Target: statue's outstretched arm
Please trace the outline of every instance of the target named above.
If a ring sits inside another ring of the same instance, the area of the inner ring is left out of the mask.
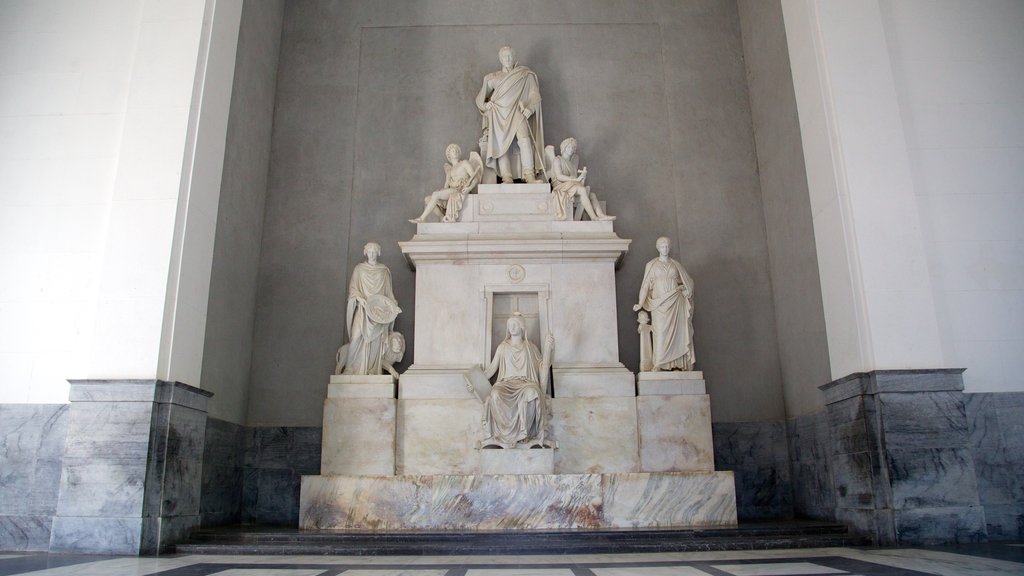
[[[484,376],[489,380],[498,370],[499,359],[497,351],[489,364],[484,370]],[[500,344],[499,347],[500,350]]]

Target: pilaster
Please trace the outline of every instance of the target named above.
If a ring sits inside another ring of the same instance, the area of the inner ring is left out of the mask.
[[[181,383],[156,380],[71,380],[69,426],[61,474],[60,489],[50,542],[50,552],[79,552],[125,554],[150,554],[165,549],[199,524],[202,462],[207,414],[207,403],[211,393]]]
[[[882,370],[854,374],[822,386],[826,401],[831,440],[831,457],[836,485],[836,519],[870,535],[881,545],[911,545],[954,542],[987,542],[987,531],[970,447],[961,369],[936,369],[932,370]]]

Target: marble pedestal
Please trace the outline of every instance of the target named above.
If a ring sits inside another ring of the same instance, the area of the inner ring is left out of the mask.
[[[389,374],[381,375],[333,375],[328,388],[328,396],[324,403],[323,434],[321,461],[321,473],[327,475],[389,475],[395,472],[395,453],[396,391],[394,378]]]
[[[714,471],[714,457],[711,426],[710,398],[705,392],[705,383],[702,372],[696,371],[686,372],[670,371],[666,372],[640,372],[637,379],[637,418],[639,425],[640,455],[641,469],[646,472],[691,471]]]
[[[417,223],[415,237],[399,246],[416,273],[414,364],[399,378],[397,400],[367,393],[360,383],[333,384],[325,407],[323,476],[303,476],[300,503],[300,527],[308,529],[393,530],[539,530],[543,529],[713,526],[736,524],[734,475],[713,470],[709,403],[701,373],[642,374],[640,382],[618,360],[615,269],[631,242],[615,235],[612,221],[555,220],[554,199],[547,184],[482,185],[465,199],[459,223]],[[539,345],[547,334],[555,336],[548,436],[556,449],[481,449],[483,402],[492,387],[480,368],[489,363],[511,314],[521,314],[528,339]]]
[[[304,476],[302,482],[300,529],[396,530],[535,530],[581,528],[660,528],[733,525],[736,521],[734,480],[731,472],[674,473],[507,475]]]

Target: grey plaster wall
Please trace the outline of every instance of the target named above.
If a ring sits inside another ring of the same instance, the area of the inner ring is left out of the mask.
[[[443,147],[453,141],[468,151],[478,139],[479,119],[472,101],[485,74],[497,68],[497,47],[514,44],[521,62],[538,72],[543,96],[546,139],[553,144],[570,135],[577,136],[594,191],[607,202],[621,236],[635,241],[617,276],[620,356],[634,370],[639,357],[632,306],[645,262],[655,255],[653,244],[659,234],[673,237],[675,254],[697,280],[696,342],[699,366],[707,377],[716,421],[751,421],[783,418],[778,351],[764,227],[737,10],[733,0],[619,2],[615,1],[507,2],[452,1],[347,3],[298,0],[285,5],[271,162],[259,274],[248,416],[250,425],[320,425],[323,401],[335,350],[342,342],[346,281],[367,240],[383,244],[382,261],[392,268],[396,295],[403,310],[414,310],[413,275],[396,246],[415,232],[405,221],[422,206],[422,197],[443,182]],[[400,316],[396,328],[409,336],[413,331],[412,313]]]
[[[69,404],[0,404],[0,550],[20,550],[43,551],[49,547],[53,517],[56,511],[69,415]]]
[[[781,4],[780,0],[738,0],[767,240],[777,333],[778,349],[787,418],[819,413],[824,407],[823,398],[817,387],[831,381],[829,358],[813,226],[798,117]]]
[[[283,0],[245,1],[241,18],[217,226],[206,329],[201,385],[215,394],[209,405],[211,415],[234,423],[244,423],[248,402],[248,385],[252,352],[252,337],[256,303],[256,282],[263,225],[276,85],[277,69],[284,5]]]

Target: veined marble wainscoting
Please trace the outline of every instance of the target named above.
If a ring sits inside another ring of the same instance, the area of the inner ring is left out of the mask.
[[[836,492],[836,519],[874,537],[879,543],[908,545],[982,542],[987,539],[984,511],[981,506],[967,423],[961,370],[888,370],[854,374],[821,387],[825,392],[832,445],[831,459]]]
[[[1,404],[0,409],[0,550],[12,551],[16,550],[45,551],[49,546],[52,522],[56,509],[68,422],[69,404]]]
[[[1024,540],[1024,392],[965,394],[966,413],[972,454],[976,473],[979,499],[984,511],[989,540]]]
[[[71,381],[69,423],[61,470],[60,488],[49,544],[49,551],[129,554],[154,553],[180,540],[190,529],[198,526],[202,457],[205,445],[206,409],[210,393],[179,383],[154,380]]]
[[[255,427],[248,429],[244,451],[242,522],[294,526],[298,525],[301,476],[320,474],[321,427]]]
[[[712,424],[714,449],[715,469],[721,471],[733,471],[735,476],[737,504],[737,515],[740,520],[790,519],[794,516],[791,476],[786,433],[786,423],[782,421],[762,421],[758,422],[720,422]]]
[[[237,524],[241,522],[242,514],[244,449],[249,429],[244,426],[208,417],[206,429],[206,444],[203,457],[202,484],[200,502],[201,525],[205,527]]]
[[[829,521],[835,521],[836,499],[831,457],[832,443],[827,412],[822,411],[816,414],[790,419],[787,423],[789,442],[789,456],[792,474],[793,510],[795,517]]]
[[[320,474],[321,429],[317,427],[248,427],[210,418],[207,425],[207,445],[204,460],[201,503],[203,527],[241,523],[292,526],[298,525],[301,476]]]

